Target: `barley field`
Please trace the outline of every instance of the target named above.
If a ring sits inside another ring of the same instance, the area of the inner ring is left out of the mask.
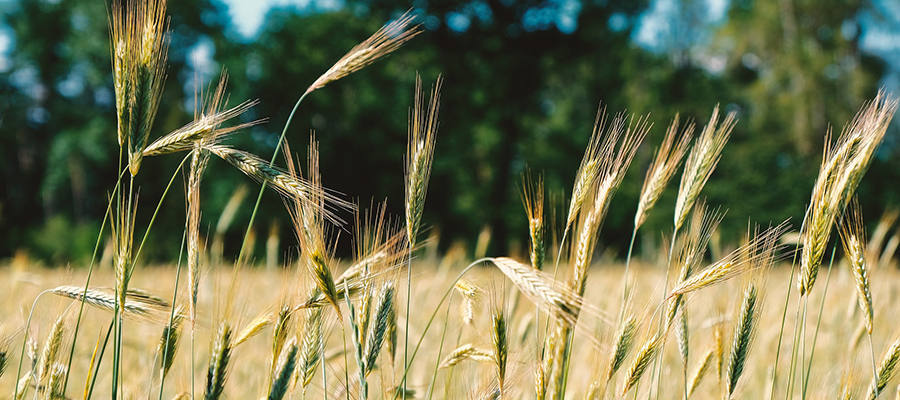
[[[429,90],[417,75],[414,104],[410,105],[407,155],[405,159],[403,215],[388,215],[384,203],[356,204],[322,185],[316,135],[291,148],[286,138],[289,118],[273,155],[261,157],[230,146],[227,138],[263,120],[237,124],[229,122],[258,104],[256,100],[230,101],[225,73],[196,95],[203,102],[183,127],[155,139],[150,136],[165,79],[169,27],[165,0],[116,0],[110,6],[111,54],[117,115],[120,177],[110,185],[109,206],[89,265],[40,268],[23,253],[0,267],[0,389],[14,398],[205,398],[357,398],[538,398],[766,399],[893,398],[900,396],[894,377],[900,356],[900,338],[895,313],[900,282],[895,256],[897,211],[887,210],[879,221],[864,221],[856,193],[899,105],[895,96],[880,90],[824,149],[818,178],[810,183],[809,207],[791,220],[750,222],[744,240],[728,245],[715,239],[727,205],[709,205],[701,192],[717,167],[737,121],[736,114],[712,106],[708,122],[671,121],[649,167],[637,202],[631,244],[623,256],[599,251],[607,210],[651,127],[650,117],[600,111],[558,221],[540,173],[525,172],[519,185],[529,241],[520,254],[486,254],[459,246],[440,254],[435,236],[427,240],[421,217],[428,212],[428,189],[440,128],[442,77],[434,77]],[[264,266],[245,253],[250,228],[235,262],[223,259],[216,237],[206,238],[201,207],[207,162],[216,156],[259,183],[259,195],[281,196],[297,241],[286,262]],[[169,179],[164,197],[183,173],[186,211],[180,258],[169,263],[146,263],[141,255],[161,206],[138,201],[141,179]],[[351,49],[302,93],[294,109],[309,95],[399,49],[421,31],[413,16],[406,13]],[[662,207],[675,210],[672,226],[660,248],[633,256],[633,242],[649,214]],[[169,153],[184,156],[171,178],[141,175],[141,166]],[[668,186],[679,193],[674,204],[658,203]],[[336,256],[337,241],[352,243],[352,256]],[[156,209],[147,221],[136,210]]]

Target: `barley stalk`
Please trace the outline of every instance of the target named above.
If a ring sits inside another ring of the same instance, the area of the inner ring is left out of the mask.
[[[421,88],[421,79],[417,74],[416,85],[416,97],[413,111],[410,115],[408,138],[405,195],[405,210],[407,234],[408,240],[411,247],[415,245],[423,211],[430,176],[436,137],[438,129],[438,112],[440,104],[441,77],[438,78],[432,90],[427,109],[423,97],[423,92]]]

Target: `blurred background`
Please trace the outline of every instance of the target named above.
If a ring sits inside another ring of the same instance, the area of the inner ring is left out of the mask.
[[[900,96],[900,2],[893,0],[477,0],[469,1],[321,0],[170,0],[171,35],[167,84],[152,137],[163,135],[191,120],[195,86],[205,87],[224,67],[229,73],[230,104],[257,97],[262,102],[244,118],[269,117],[269,122],[229,138],[228,143],[268,159],[291,108],[308,85],[346,52],[384,24],[411,8],[425,32],[388,58],[310,95],[302,104],[287,136],[294,151],[303,155],[312,129],[320,141],[324,184],[365,205],[387,199],[390,212],[403,215],[403,177],[408,108],[412,105],[416,71],[428,86],[442,73],[445,77],[434,170],[425,208],[425,222],[439,249],[480,247],[490,254],[515,254],[527,240],[527,224],[519,193],[522,171],[543,172],[555,212],[561,215],[601,100],[610,112],[649,113],[655,125],[612,204],[600,244],[610,254],[625,254],[644,171],[675,113],[704,125],[716,103],[741,118],[704,193],[710,204],[729,210],[722,228],[723,240],[736,240],[752,221],[764,223],[792,218],[799,228],[829,128],[837,133],[881,86]],[[89,257],[116,177],[117,149],[106,2],[99,0],[0,0],[0,259],[17,255],[51,265],[82,264]],[[259,186],[215,157],[206,175],[203,190],[203,231],[227,258],[236,256]],[[886,208],[900,204],[900,135],[894,124],[858,192],[868,220],[874,223]],[[284,255],[295,242],[288,217],[278,196],[267,192],[254,228],[254,259]],[[178,177],[148,244],[152,261],[174,261],[184,224],[183,177]],[[138,177],[143,221],[147,221],[181,156],[146,159]],[[654,248],[670,230],[677,182],[673,182],[642,230],[637,247]]]

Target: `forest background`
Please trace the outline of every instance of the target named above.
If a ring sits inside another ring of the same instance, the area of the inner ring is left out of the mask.
[[[227,68],[232,105],[247,98],[261,100],[243,119],[270,118],[267,123],[236,134],[227,142],[256,154],[271,154],[293,104],[308,84],[353,46],[386,22],[408,10],[417,15],[424,33],[387,59],[307,98],[287,133],[295,151],[303,152],[311,130],[319,140],[324,185],[364,204],[389,198],[389,211],[403,216],[403,158],[416,71],[428,82],[444,74],[440,129],[425,221],[440,250],[480,247],[490,254],[516,253],[527,240],[527,223],[518,193],[523,170],[543,173],[558,214],[594,124],[598,105],[638,115],[649,114],[654,126],[632,169],[643,171],[675,113],[704,125],[716,103],[741,119],[704,194],[710,204],[729,207],[721,229],[725,240],[735,240],[747,230],[748,219],[764,223],[804,214],[829,128],[837,132],[880,87],[900,95],[900,2],[835,0],[478,0],[461,2],[444,0],[343,0],[271,7],[256,32],[243,32],[235,20],[241,18],[220,0],[178,0],[169,2],[172,30],[167,86],[151,139],[176,129],[194,113],[194,94]],[[89,258],[116,174],[115,108],[109,57],[107,2],[99,0],[0,0],[0,260],[16,255],[52,265],[80,264]],[[222,236],[226,257],[235,257],[253,206],[252,194],[236,209],[230,229],[222,226],[221,214],[238,189],[253,182],[223,163],[212,162],[204,183],[204,234]],[[894,123],[858,191],[867,221],[877,221],[881,211],[900,204],[900,132]],[[643,175],[632,171],[625,179],[606,220],[602,248],[624,254]],[[268,194],[254,225],[256,261],[265,257],[265,242],[284,243],[274,252],[283,256],[294,241],[280,197]],[[145,162],[143,176],[159,175],[141,184],[141,202],[156,203],[179,156]],[[671,225],[672,207],[661,207],[648,221],[638,247],[653,250]],[[166,206],[153,235],[179,234],[185,228],[182,208]],[[149,245],[144,254],[156,260],[173,260],[179,249]],[[183,191],[175,189],[165,202],[184,205]],[[675,189],[669,189],[660,204],[674,204]]]

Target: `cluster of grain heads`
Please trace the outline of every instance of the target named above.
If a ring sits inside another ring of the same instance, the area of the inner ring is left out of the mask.
[[[814,284],[834,223],[843,213],[873,158],[875,150],[880,144],[898,106],[896,99],[880,91],[874,100],[863,106],[851,122],[843,131],[835,144],[829,148],[827,143],[818,177],[813,189],[810,203],[806,211],[802,232],[801,272],[799,277],[798,288],[801,295],[807,294]]]
[[[600,230],[604,220],[612,198],[624,178],[626,172],[632,161],[637,150],[651,126],[645,117],[637,118],[631,117],[631,123],[626,123],[626,114],[620,113],[613,120],[607,129],[602,152],[603,158],[599,159],[599,176],[593,186],[588,188],[593,197],[589,208],[581,220],[572,268],[571,289],[579,296],[583,294],[587,277],[587,272]],[[595,132],[604,130],[602,126],[596,126]]]
[[[212,346],[207,374],[204,398],[204,400],[216,400],[222,397],[233,346],[233,329],[229,323],[223,322],[219,327]]]
[[[869,399],[873,400],[878,397],[892,379],[897,366],[900,361],[900,339],[894,341],[885,354],[875,376],[870,386],[870,392]]]
[[[167,31],[166,0],[117,0],[113,2],[110,22],[111,32],[114,85],[118,124],[118,144],[126,149],[130,171],[133,177],[138,173],[151,128],[157,111],[164,83],[168,45]]]

